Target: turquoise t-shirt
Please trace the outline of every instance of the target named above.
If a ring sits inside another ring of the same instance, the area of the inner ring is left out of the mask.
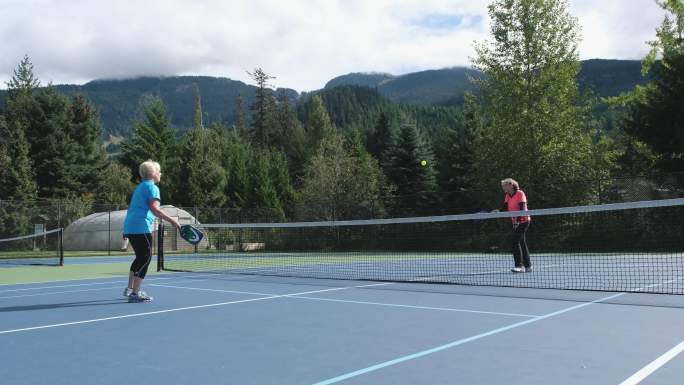
[[[155,185],[153,180],[147,179],[141,182],[136,188],[132,196],[131,200],[124,223],[123,230],[123,234],[139,234],[152,233],[154,229],[154,222],[156,218],[150,209],[150,201],[155,200],[161,201],[159,188]]]

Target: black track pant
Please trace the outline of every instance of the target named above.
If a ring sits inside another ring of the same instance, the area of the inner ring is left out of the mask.
[[[136,257],[131,266],[130,271],[132,271],[135,277],[145,278],[148,268],[152,258],[152,234],[147,233],[145,234],[131,234],[123,235],[130,240],[129,241],[135,251]]]
[[[516,267],[524,267],[528,268],[531,267],[531,264],[528,247],[526,241],[526,233],[529,227],[530,222],[520,222],[518,226],[514,228],[513,232],[512,243],[512,250],[514,259],[514,263]]]

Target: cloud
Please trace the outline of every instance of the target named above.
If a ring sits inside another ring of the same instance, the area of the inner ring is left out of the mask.
[[[227,77],[252,83],[245,71],[260,67],[277,78],[272,82],[277,86],[294,88],[301,91],[321,88],[331,78],[348,72],[371,71],[399,74],[419,70],[468,65],[473,54],[473,41],[483,41],[489,34],[488,1],[482,0],[319,0],[279,1],[271,0],[233,1],[211,0],[148,0],[144,1],[122,0],[6,0],[0,3],[0,81],[7,81],[25,53],[32,58],[38,77],[45,83],[79,83],[98,78],[119,78],[146,75],[179,75],[196,74]],[[646,50],[644,40],[652,39],[663,14],[652,0],[573,0],[570,5],[583,27],[582,57],[640,58]]]

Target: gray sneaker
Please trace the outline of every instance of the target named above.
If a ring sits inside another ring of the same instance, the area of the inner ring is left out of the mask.
[[[133,293],[128,296],[128,302],[135,302],[133,303],[142,302],[149,302],[153,300],[153,297],[150,296],[146,293],[142,291],[137,292],[139,293]]]
[[[525,268],[523,267],[515,267],[511,269],[512,272],[517,273],[523,273],[525,272]]]
[[[127,298],[128,297],[132,294],[133,290],[132,289],[127,287],[127,289],[126,287],[123,293],[123,296]]]

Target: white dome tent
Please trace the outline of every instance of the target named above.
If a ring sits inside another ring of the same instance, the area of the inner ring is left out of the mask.
[[[123,223],[126,216],[127,210],[117,210],[119,211],[100,212],[91,214],[75,221],[65,228],[63,236],[63,244],[64,250],[75,251],[106,251],[110,250],[131,251],[133,250],[123,238]],[[175,207],[171,205],[166,205],[159,207],[168,215],[176,219],[182,224],[190,224],[197,223],[194,217],[186,211]],[[156,224],[153,235],[155,248],[156,246]],[[202,243],[207,243],[204,239]]]

